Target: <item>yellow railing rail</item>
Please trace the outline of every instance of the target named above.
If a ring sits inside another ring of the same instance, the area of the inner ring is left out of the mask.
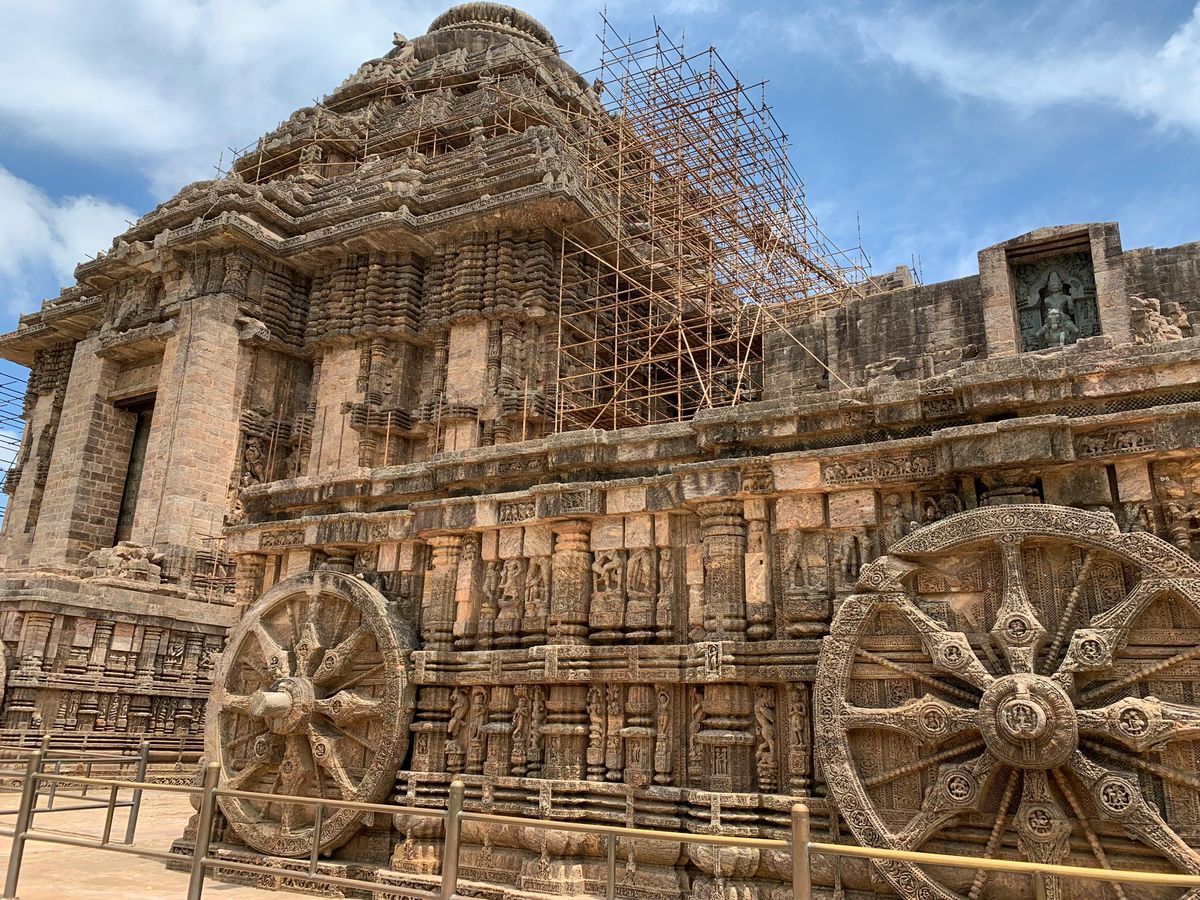
[[[804,802],[791,808],[791,840],[677,832],[612,825],[529,818],[463,810],[465,786],[460,780],[451,783],[447,808],[415,807],[281,795],[217,788],[219,766],[212,762],[205,770],[202,786],[183,786],[43,773],[41,750],[29,755],[2,900],[15,900],[25,842],[33,840],[92,849],[109,850],[161,861],[190,862],[190,874],[186,900],[201,900],[205,874],[217,869],[242,873],[274,875],[325,886],[360,889],[426,900],[456,900],[461,823],[467,821],[600,835],[606,836],[607,861],[605,895],[611,900],[615,897],[618,842],[644,840],[792,851],[793,896],[798,900],[812,899],[811,857],[815,855],[897,861],[981,870],[1160,886],[1200,887],[1200,875],[1084,867],[848,845],[811,841],[810,811]],[[326,808],[353,809],[367,812],[423,816],[443,819],[445,828],[440,885],[434,890],[388,885],[318,872],[322,814]],[[291,870],[211,856],[210,839],[219,796],[307,806],[314,809],[313,840],[307,870]],[[108,840],[118,791],[124,789],[200,795],[195,848],[190,859],[177,854]],[[104,837],[98,841],[87,836],[33,830],[36,795],[42,783],[69,782],[109,788],[110,799]]]

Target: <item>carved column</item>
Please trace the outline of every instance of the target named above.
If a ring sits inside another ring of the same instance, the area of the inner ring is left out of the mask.
[[[20,671],[27,673],[39,672],[43,668],[49,635],[54,621],[53,613],[27,612],[24,619],[24,629],[20,646]]]
[[[548,635],[551,643],[580,645],[588,643],[587,638],[592,576],[589,546],[590,524],[585,520],[569,520],[553,524],[555,543],[552,564],[552,587]]]
[[[425,685],[418,688],[416,710],[413,724],[409,727],[413,737],[412,771],[425,772],[442,772],[446,770],[446,745],[448,725],[450,717],[450,702],[451,688]]]
[[[163,632],[161,627],[146,624],[143,629],[142,643],[137,662],[136,677],[140,680],[148,681],[153,679],[155,672],[155,662],[159,653]]]
[[[479,601],[481,590],[481,579],[480,540],[478,535],[468,534],[463,536],[455,585],[453,634],[455,649],[472,650],[476,648],[478,639]]]
[[[703,623],[708,640],[742,640],[746,631],[745,577],[746,526],[740,501],[720,501],[705,504],[699,507],[703,531],[703,556],[704,574]]]
[[[586,707],[587,687],[583,685],[552,685],[547,703],[547,719],[541,730],[545,743],[545,756],[541,777],[553,780],[582,780],[584,775],[585,748],[588,732]]]
[[[484,775],[494,777],[507,777],[510,773],[513,739],[514,692],[511,686],[500,685],[492,687],[489,708],[488,722],[483,728],[486,745],[486,756],[484,766]]]
[[[624,686],[619,684],[606,685],[606,703],[605,780],[617,782],[622,780],[625,766],[624,746],[622,740],[621,733],[624,723]]]
[[[774,634],[775,616],[771,580],[770,556],[768,552],[768,501],[762,497],[745,500],[744,514],[748,524],[747,547],[745,558],[745,581],[747,626],[747,637],[752,640],[770,639]]]
[[[437,535],[429,538],[428,542],[432,548],[432,569],[425,582],[421,631],[425,650],[448,650],[452,648],[459,563],[462,545],[462,535]]]
[[[755,736],[750,688],[745,685],[711,684],[705,687],[703,695],[703,722],[697,738],[702,750],[703,783],[707,789],[720,792],[750,792],[756,789],[754,767]]]
[[[787,692],[787,755],[789,775],[788,782],[791,793],[803,796],[808,795],[812,784],[812,751],[811,722],[809,698],[809,684],[802,682],[789,685]]]
[[[103,674],[111,639],[114,629],[114,622],[98,621],[95,628],[92,646],[87,667],[88,674]]]
[[[239,614],[258,599],[262,592],[265,574],[266,556],[258,554],[239,554],[235,560],[234,582],[235,586],[235,602],[239,610]]]
[[[646,787],[651,781],[655,767],[655,691],[653,685],[631,685],[628,690],[625,707],[625,726],[619,731],[625,747],[624,783],[636,788]]]
[[[189,682],[196,682],[198,675],[199,663],[205,636],[201,633],[189,633],[186,638],[182,674],[182,680]]]

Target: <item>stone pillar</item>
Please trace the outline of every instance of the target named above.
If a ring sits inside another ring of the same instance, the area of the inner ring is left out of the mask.
[[[446,772],[446,747],[451,691],[448,687],[425,685],[418,688],[415,718],[410,730],[413,736],[412,770],[422,772]]]
[[[36,673],[42,670],[47,649],[48,640],[54,621],[53,613],[31,612],[25,614],[19,653],[21,659],[19,669],[22,673]]]
[[[1114,344],[1126,344],[1132,340],[1129,294],[1126,282],[1126,272],[1118,225],[1114,222],[1090,226],[1088,235],[1097,292],[1097,303],[1101,332],[1112,337]]]
[[[134,414],[115,408],[109,400],[121,363],[98,357],[99,337],[81,341],[76,348],[65,395],[30,562],[31,566],[57,568],[72,566],[96,548],[112,546],[136,419]]]
[[[155,675],[155,662],[158,656],[164,631],[160,626],[146,625],[143,629],[142,643],[137,662],[136,677],[143,681],[152,681]]]
[[[624,747],[622,740],[621,731],[624,724],[624,704],[625,686],[620,684],[608,684],[605,689],[606,714],[605,719],[605,780],[615,782],[622,781],[625,766]]]
[[[87,667],[88,674],[103,674],[112,635],[114,628],[114,623],[110,621],[98,621],[94,630],[92,646]]]
[[[753,731],[753,716],[751,690],[747,685],[711,684],[705,687],[703,698],[703,721],[697,739],[702,749],[703,783],[708,790],[719,792],[748,792],[756,790],[754,764],[755,737]]]
[[[456,605],[458,570],[462,547],[462,535],[436,535],[429,538],[428,542],[432,549],[432,568],[425,581],[422,609],[421,633],[425,650],[450,650],[453,645],[453,633]]]
[[[317,475],[341,470],[357,468],[359,463],[359,432],[351,428],[346,405],[359,397],[358,384],[361,362],[361,350],[356,346],[328,347],[321,357],[318,369],[314,374],[317,390],[309,454],[308,473]]]
[[[199,663],[204,641],[204,634],[196,632],[187,634],[185,645],[185,652],[182,671],[182,680],[188,682],[196,682],[198,675]]]
[[[642,788],[650,783],[655,771],[655,758],[654,747],[656,731],[654,714],[656,706],[655,691],[653,685],[630,685],[627,694],[625,708],[625,725],[620,731],[620,736],[625,745],[624,783],[636,788]]]
[[[260,554],[238,554],[235,559],[234,581],[235,585],[235,602],[239,610],[238,620],[245,609],[257,600],[263,591],[267,557]]]
[[[1006,247],[999,245],[982,250],[978,254],[980,281],[983,304],[983,320],[988,359],[993,359],[1017,355],[1019,348],[1019,336]]]
[[[541,730],[545,743],[545,758],[541,774],[542,778],[553,780],[582,780],[584,776],[585,752],[588,730],[588,718],[586,710],[587,687],[583,685],[551,685],[547,706],[547,719]]]
[[[461,650],[472,650],[476,648],[478,637],[479,601],[482,588],[480,550],[481,539],[478,534],[468,534],[463,536],[456,582],[454,604],[454,620],[452,626],[455,648]]]
[[[552,584],[548,636],[551,643],[578,645],[588,644],[587,638],[592,578],[589,545],[590,524],[585,520],[568,520],[553,524],[555,542],[552,563]]]
[[[775,622],[775,612],[771,580],[770,556],[768,552],[769,532],[768,501],[762,497],[745,500],[744,514],[748,523],[747,550],[745,557],[745,587],[747,618],[747,637],[752,640],[765,640],[773,637]]]
[[[174,544],[196,547],[200,536],[220,529],[227,511],[229,483],[238,452],[240,403],[238,378],[241,349],[234,320],[238,312],[235,300],[219,295],[211,298],[198,298],[182,303],[177,327],[164,352],[154,414],[133,524],[132,541],[148,545]]]
[[[511,686],[500,685],[492,687],[487,724],[483,726],[484,738],[486,742],[486,755],[483,773],[487,776],[496,777],[507,777],[510,773],[513,738],[514,691]]]
[[[704,570],[703,623],[708,640],[743,640],[746,632],[745,574],[746,526],[740,501],[720,501],[703,504],[698,510],[701,517],[703,532],[703,560]]]
[[[466,322],[457,322],[450,328],[446,377],[445,399],[449,414],[443,414],[441,425],[443,435],[442,446],[445,451],[465,450],[479,446],[480,440],[477,412],[483,404],[487,374],[488,325],[484,319]]]

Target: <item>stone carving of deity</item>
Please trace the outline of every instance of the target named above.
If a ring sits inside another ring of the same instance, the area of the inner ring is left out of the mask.
[[[1075,343],[1079,334],[1078,329],[1074,322],[1058,309],[1051,307],[1047,312],[1044,324],[1038,332],[1038,337],[1041,348],[1046,349],[1066,346]]]
[[[505,561],[501,572],[499,588],[499,609],[498,620],[507,620],[520,618],[521,612],[521,605],[523,597],[523,560],[516,558],[512,558]]]
[[[1048,317],[1051,311],[1057,310],[1063,317],[1074,322],[1075,312],[1074,300],[1065,286],[1060,275],[1057,271],[1050,271],[1045,287],[1045,293],[1041,300],[1044,317]]]

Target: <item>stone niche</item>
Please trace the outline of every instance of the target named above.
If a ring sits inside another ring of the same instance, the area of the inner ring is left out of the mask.
[[[1077,252],[1054,250],[1029,257],[1020,256],[1009,259],[1015,300],[1021,351],[1049,349],[1074,343],[1080,338],[1091,337],[1101,333],[1097,306],[1095,277],[1090,250],[1086,246]]]
[[[1064,347],[1104,334],[1116,345],[1129,340],[1130,313],[1123,269],[1120,264],[1121,249],[1119,232],[1114,222],[1040,229],[986,249],[979,254],[989,356],[997,357]]]

